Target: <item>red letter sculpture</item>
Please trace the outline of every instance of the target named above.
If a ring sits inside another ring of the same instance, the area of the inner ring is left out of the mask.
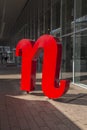
[[[21,49],[22,61],[22,74],[21,89],[26,91],[30,91],[34,90],[35,85],[36,69],[36,58],[40,53],[43,49],[44,54],[43,57],[42,76],[42,89],[45,95],[52,99],[61,97],[68,89],[69,87],[69,81],[67,80],[60,80],[59,82],[59,76],[61,63],[62,51],[62,44],[52,36],[50,35],[44,35],[40,37],[32,47],[32,42],[26,39],[20,40],[16,48],[16,56],[20,56],[20,51]]]

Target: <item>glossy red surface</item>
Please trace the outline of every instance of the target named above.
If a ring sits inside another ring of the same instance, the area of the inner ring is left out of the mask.
[[[70,81],[68,80],[59,80],[59,76],[61,64],[62,56],[62,45],[59,40],[50,35],[44,35],[40,37],[39,37],[35,44],[30,41],[31,40],[26,39],[22,39],[22,40],[18,42],[16,49],[16,56],[22,56],[22,73],[21,86],[21,90],[30,91],[34,90],[35,85],[36,71],[37,58],[41,51],[45,52],[44,53],[43,58],[42,75],[42,89],[45,95],[52,99],[61,97],[67,90],[68,90]]]

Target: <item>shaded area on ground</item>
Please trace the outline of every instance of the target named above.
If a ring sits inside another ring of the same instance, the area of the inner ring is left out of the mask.
[[[10,95],[0,95],[0,99],[2,99],[0,103],[0,130],[5,130],[3,129],[10,130],[20,130],[25,130],[29,129],[34,130],[54,130],[81,130],[81,129],[69,119],[59,110],[55,108],[52,104],[47,101],[43,101],[31,100],[18,99],[18,97],[13,97]]]

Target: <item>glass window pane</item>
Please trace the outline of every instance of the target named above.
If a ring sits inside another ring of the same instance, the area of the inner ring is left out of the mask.
[[[67,78],[72,80],[72,75],[73,77],[72,70],[72,64],[73,50],[73,38],[71,35],[63,38],[62,37],[63,50],[62,63],[62,71],[61,69],[62,73],[62,78],[65,78],[63,79]]]
[[[72,23],[74,19],[74,0],[63,0],[62,3],[62,35],[69,33],[71,33],[73,31],[72,28]]]
[[[77,30],[87,27],[87,0],[76,0],[76,30]],[[79,2],[79,7],[78,5]]]
[[[52,30],[53,30],[60,27],[60,10],[61,2],[62,1],[58,0],[57,1],[52,7]]]
[[[87,31],[83,31],[85,32],[81,32],[77,34],[76,33],[76,38],[75,53],[75,82],[78,83],[86,84],[87,86]]]
[[[49,33],[48,34],[50,33],[50,29],[51,19],[51,13],[50,9],[46,12],[45,17],[45,33]]]

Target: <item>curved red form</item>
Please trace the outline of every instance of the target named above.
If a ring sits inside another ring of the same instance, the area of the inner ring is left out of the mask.
[[[22,82],[21,86],[22,90],[30,91],[34,89],[35,83],[36,64],[36,60],[35,60],[38,55],[39,55],[42,50],[44,51],[43,61],[42,74],[42,89],[45,95],[49,97],[50,98],[58,98],[60,97],[68,90],[69,86],[69,81],[67,80],[60,80],[59,82],[59,76],[61,63],[62,53],[62,44],[58,41],[60,40],[55,39],[53,36],[49,35],[43,35],[38,39],[32,49],[32,43],[28,40],[25,39],[20,41],[18,44],[17,49],[16,47],[16,52],[22,48],[22,78]],[[34,61],[34,65],[33,63],[32,61]],[[25,42],[26,45],[24,45]],[[23,45],[22,43],[23,42]]]
[[[43,60],[42,75],[42,89],[45,95],[49,97],[50,98],[59,98],[61,96],[68,90],[69,86],[69,80],[60,80],[59,82],[59,76],[61,63],[62,55],[62,44],[56,39],[52,36],[50,35],[44,35],[40,37],[36,42],[33,48],[32,57],[35,56],[36,53],[43,49],[44,53]]]

